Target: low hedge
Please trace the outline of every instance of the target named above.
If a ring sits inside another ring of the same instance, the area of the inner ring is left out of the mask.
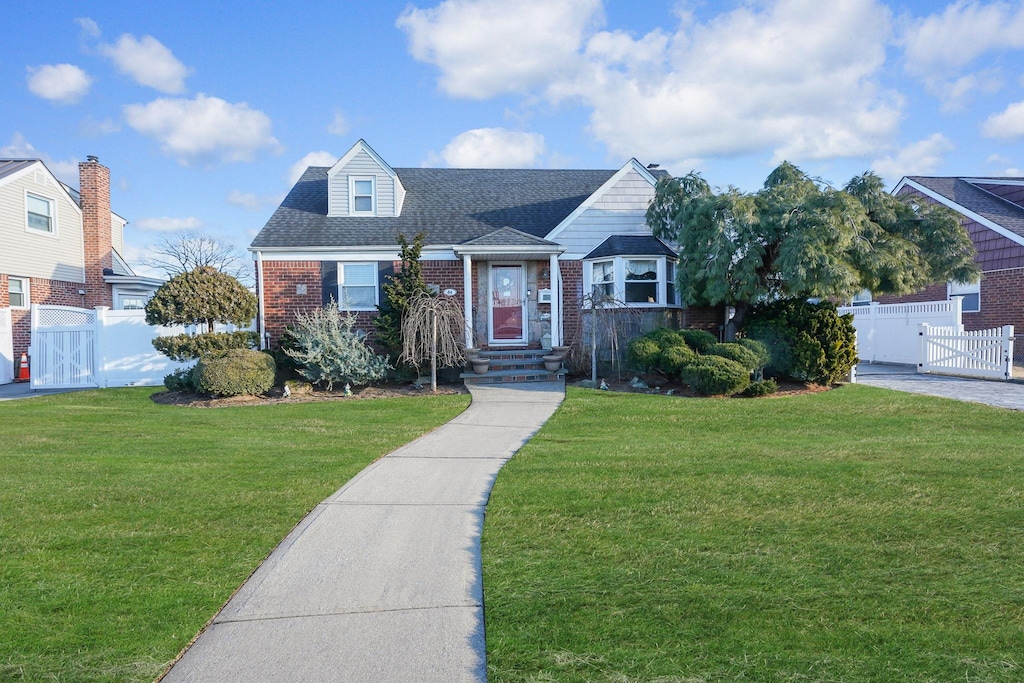
[[[276,368],[275,361],[269,354],[249,349],[231,349],[203,357],[196,366],[193,375],[196,390],[201,393],[215,396],[258,395],[266,393],[274,385]]]
[[[759,357],[755,352],[738,343],[728,342],[730,343],[716,343],[707,348],[704,353],[707,355],[723,357],[733,361],[739,364],[750,372],[752,372],[759,367],[763,367],[763,364],[759,362]]]
[[[720,356],[707,355],[697,357],[682,369],[681,379],[697,393],[705,396],[722,395],[730,396],[741,392],[750,385],[750,372],[736,362]]]

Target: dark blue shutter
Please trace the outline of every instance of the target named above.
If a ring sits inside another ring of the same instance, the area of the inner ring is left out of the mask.
[[[322,306],[327,307],[332,301],[338,301],[338,266],[337,262],[321,262],[321,278],[322,300]]]
[[[383,286],[390,283],[389,277],[393,276],[395,272],[393,261],[378,262],[378,306],[383,305],[386,301]]]

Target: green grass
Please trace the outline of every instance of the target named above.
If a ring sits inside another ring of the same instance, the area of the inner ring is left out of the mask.
[[[1024,672],[1024,413],[854,385],[822,394],[754,400],[698,400],[570,389],[563,407],[499,475],[490,500],[482,537],[489,676],[495,681],[1021,681]]]
[[[0,403],[0,681],[149,681],[158,675],[303,515],[374,459],[457,415],[469,403],[466,395],[203,409],[156,405],[148,399],[153,389],[112,389]]]

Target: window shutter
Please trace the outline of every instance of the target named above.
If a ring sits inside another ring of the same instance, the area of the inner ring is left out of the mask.
[[[335,262],[321,262],[321,276],[322,306],[326,307],[333,301],[337,301],[338,293],[338,264]]]
[[[383,287],[386,284],[392,284],[388,278],[394,275],[395,271],[393,262],[389,261],[383,261],[377,263],[378,269],[378,287],[379,291],[378,300],[382,306],[386,300],[385,293]]]

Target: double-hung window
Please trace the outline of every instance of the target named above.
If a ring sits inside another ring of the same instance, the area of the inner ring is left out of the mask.
[[[658,259],[630,259],[626,258],[624,262],[625,286],[625,303],[642,303],[655,304],[664,303],[663,295],[660,291],[658,272]]]
[[[8,277],[8,299],[10,307],[15,308],[28,308],[30,303],[29,294],[29,278]]]
[[[615,298],[614,260],[592,262],[591,269],[591,292],[594,299],[605,300],[610,300]]]
[[[978,312],[981,310],[980,303],[980,282],[970,283],[965,283],[953,281],[948,283],[948,299],[959,296],[962,300],[962,312]]]
[[[351,213],[354,215],[360,214],[367,215],[373,215],[376,213],[375,190],[375,178],[372,176],[358,177],[353,175],[350,180]]]
[[[374,310],[377,303],[377,264],[373,262],[363,262],[361,263],[338,263],[339,300],[341,308],[345,310]]]
[[[28,230],[43,232],[52,234],[54,231],[54,201],[50,199],[32,194],[26,194],[26,222]]]

